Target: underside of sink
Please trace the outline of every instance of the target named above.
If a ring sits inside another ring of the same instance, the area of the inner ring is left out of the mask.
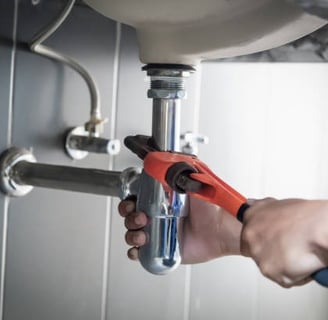
[[[133,26],[137,29],[140,53],[140,58],[143,63],[175,63],[196,65],[203,60],[215,59],[243,55],[273,48],[295,40],[316,30],[326,24],[325,20],[307,14],[297,7],[283,0],[195,0],[85,0],[91,7],[114,20]]]

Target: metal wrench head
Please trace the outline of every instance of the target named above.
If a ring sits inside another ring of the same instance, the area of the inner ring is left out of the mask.
[[[134,136],[129,136],[124,139],[124,143],[127,148],[134,153],[142,160],[144,160],[148,153],[151,152],[156,151],[160,151],[159,147],[156,144],[153,138],[149,136],[143,135],[136,135]]]

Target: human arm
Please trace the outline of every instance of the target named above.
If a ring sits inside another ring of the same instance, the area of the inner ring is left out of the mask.
[[[197,199],[191,198],[191,208],[189,216],[185,219],[181,237],[182,261],[189,264],[202,262],[228,255],[239,254],[252,258],[257,264],[264,275],[284,287],[290,287],[304,284],[312,280],[311,274],[323,268],[328,265],[328,201],[306,200],[295,199],[277,200],[272,198],[252,201],[244,216],[243,226],[234,218],[220,208]],[[122,201],[118,210],[125,219],[125,223],[128,230],[126,234],[126,242],[133,246],[128,252],[128,256],[134,260],[138,259],[138,247],[144,245],[146,238],[142,230],[147,222],[146,214],[135,212],[135,202]]]
[[[304,284],[312,280],[310,275],[314,272],[328,266],[328,201],[318,200],[310,200],[292,199],[278,200],[270,198],[262,200],[253,201],[250,207],[245,214],[241,238],[241,251],[243,255],[251,257],[257,264],[264,275],[284,287],[290,287]]]

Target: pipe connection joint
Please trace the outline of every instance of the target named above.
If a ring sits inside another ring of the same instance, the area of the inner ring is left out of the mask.
[[[192,67],[183,65],[164,65],[158,64],[153,65],[151,64],[144,67],[143,70],[147,71],[147,75],[151,78],[151,86],[147,93],[148,98],[157,99],[185,99],[187,96],[185,88],[185,78],[189,76],[194,70]]]

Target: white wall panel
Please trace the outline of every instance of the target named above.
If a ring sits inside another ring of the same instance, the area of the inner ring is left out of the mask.
[[[210,63],[203,66],[200,121],[200,128],[210,136],[210,146],[202,147],[200,155],[218,175],[247,196],[257,198],[268,196],[318,198],[327,197],[327,171],[321,163],[327,162],[327,138],[328,134],[326,125],[327,111],[324,86],[328,78],[328,69],[326,65],[278,64],[216,64]],[[305,319],[322,320],[327,318],[328,312],[325,301],[328,292],[315,283],[290,290],[283,289],[261,276],[252,262],[237,257],[220,259],[212,263],[193,268],[192,278],[191,313],[195,319],[212,319],[219,317],[226,319],[237,319],[242,317],[248,319]],[[230,270],[234,270],[238,276],[235,280]],[[219,278],[224,284],[224,290],[220,285]]]
[[[23,198],[13,199],[10,204],[8,222],[8,236],[6,262],[4,319],[19,319],[101,319],[102,306],[105,229],[107,198],[103,197],[35,188],[30,194]],[[106,169],[109,164],[109,156],[91,156],[80,162],[74,162],[65,155],[63,144],[64,133],[70,127],[81,125],[89,118],[90,98],[86,86],[81,77],[67,67],[43,57],[31,53],[20,47],[17,53],[14,98],[13,143],[17,146],[33,148],[35,155],[39,161],[48,163],[101,168]],[[113,58],[115,38],[114,23],[85,7],[77,6],[63,26],[47,43],[59,50],[72,56],[85,66],[100,84],[104,116],[109,117],[112,87]],[[37,31],[49,23],[49,19],[57,14],[65,2],[42,2],[34,7],[30,1],[21,1],[19,8],[18,42],[31,41]]]

